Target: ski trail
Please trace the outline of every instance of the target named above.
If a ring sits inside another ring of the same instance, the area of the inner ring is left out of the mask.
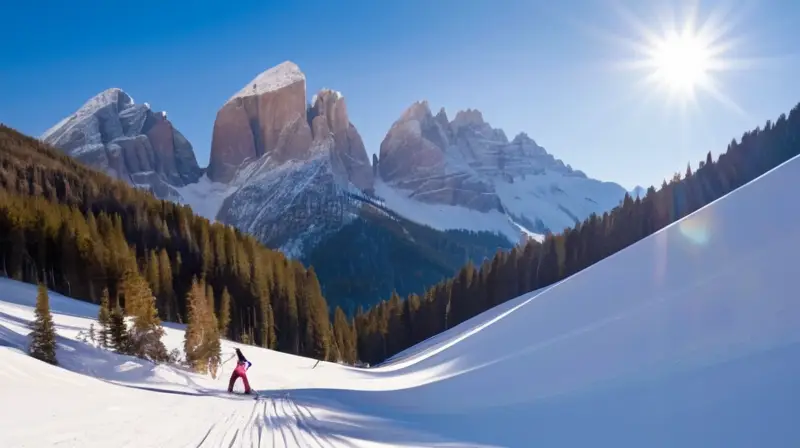
[[[300,443],[301,439],[302,439],[302,434],[300,434],[301,437],[298,437],[298,431],[296,431],[296,419],[295,420],[295,425],[290,425],[290,413],[286,411],[285,399],[279,399],[280,403],[281,412],[282,414],[281,419],[286,423],[281,426],[287,426],[288,430],[292,437],[296,446],[307,446]]]
[[[260,447],[262,446],[263,434],[265,423],[265,419],[267,411],[267,403],[265,400],[263,403],[263,408],[260,414],[255,418],[258,419],[254,421],[257,431],[257,441],[255,446]],[[251,443],[252,446],[252,440]],[[274,441],[273,444],[274,447]]]
[[[246,440],[249,440],[249,446],[254,447],[260,447],[261,429],[261,425],[259,424],[257,415],[261,402],[257,400],[254,404],[246,425],[241,434],[243,445]]]
[[[212,424],[207,431],[203,437],[200,441],[196,446],[196,448],[201,448],[211,433],[214,429],[216,425],[217,424]]]
[[[309,425],[309,420],[317,421],[318,420],[307,406],[300,407],[295,401],[290,399],[289,401],[294,408],[293,412],[297,419],[298,425],[311,436],[314,441],[322,448],[330,448],[334,446],[327,437],[321,434],[311,425]],[[303,412],[303,408],[309,414],[307,415]]]
[[[259,397],[252,405],[237,401],[229,402],[230,408],[220,411],[220,419],[210,425],[195,446],[197,448],[219,447],[223,448],[244,447],[252,448],[285,447],[331,448],[335,445],[326,434],[319,432],[315,424],[318,420],[311,409],[287,397]]]
[[[284,446],[288,446],[287,441],[286,433],[284,429],[284,425],[281,421],[281,418],[278,412],[277,403],[274,398],[270,398],[272,406],[272,420],[273,428],[277,426],[280,432],[280,436],[283,443],[281,444],[277,444],[273,443],[274,447]]]

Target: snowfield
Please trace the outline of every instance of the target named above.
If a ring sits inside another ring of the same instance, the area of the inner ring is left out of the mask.
[[[386,207],[410,221],[442,231],[453,230],[464,230],[476,232],[486,231],[504,236],[512,243],[517,243],[524,232],[538,240],[544,239],[542,235],[531,233],[518,224],[513,222],[507,215],[495,209],[486,213],[460,206],[427,203],[408,197],[408,193],[390,186],[383,182],[380,178],[375,178],[375,194],[384,201]]]
[[[555,285],[519,297],[412,348],[374,369],[356,369],[312,360],[242,345],[242,351],[254,364],[248,375],[260,398],[224,393],[232,362],[226,364],[219,380],[102,351],[78,340],[78,333],[94,321],[97,307],[52,294],[51,305],[59,334],[59,368],[47,365],[24,354],[36,287],[3,279],[0,288],[0,447],[72,446],[77,447],[251,447],[264,446],[337,447],[621,446],[640,447],[800,447],[800,302],[797,288],[800,277],[800,204],[794,196],[800,174],[800,159],[796,158],[664,230]],[[170,324],[165,341],[169,349],[182,347],[182,327]],[[225,342],[223,359],[227,359],[237,344]]]

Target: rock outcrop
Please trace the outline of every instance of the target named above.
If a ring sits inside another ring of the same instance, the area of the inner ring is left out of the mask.
[[[410,106],[392,126],[381,144],[378,173],[384,182],[409,197],[430,204],[461,206],[483,212],[499,209],[533,232],[558,231],[583,219],[593,212],[602,212],[614,207],[626,192],[617,184],[602,182],[592,179],[552,156],[523,132],[509,141],[503,130],[493,128],[485,121],[480,111],[470,109],[458,112],[451,122],[443,108],[434,117],[427,102],[422,100]]]
[[[292,159],[307,159],[312,139],[311,131],[306,120],[306,93],[305,76],[294,63],[285,62],[260,74],[226,102],[217,114],[213,130],[210,161],[207,172],[210,179],[219,182],[229,182],[245,161],[251,161],[267,155],[276,165]]]
[[[276,167],[290,161],[307,161],[317,156],[313,150],[325,147],[330,153],[335,170],[363,191],[371,191],[373,186],[371,167],[362,139],[348,117],[345,100],[339,92],[323,88],[315,97],[310,108],[306,104],[306,87],[305,76],[296,64],[287,61],[262,73],[226,102],[218,113],[214,126],[208,175],[211,180],[224,183],[231,182],[238,171],[256,160],[264,161],[268,167]],[[332,146],[325,143],[328,138],[332,139]]]
[[[305,76],[293,62],[285,62],[262,73],[229,100],[218,112],[214,128],[208,176],[213,181],[230,185],[236,189],[221,205],[217,218],[256,236],[264,243],[295,252],[298,238],[307,241],[344,225],[358,207],[351,197],[373,192],[374,176],[364,144],[354,125],[349,120],[345,100],[341,93],[325,88],[313,97],[311,104],[307,106]]]
[[[429,203],[452,205],[462,205],[483,212],[487,212],[494,209],[502,210],[499,199],[495,194],[490,184],[466,171],[457,169],[447,158],[455,127],[449,124],[443,109],[434,118],[426,100],[414,103],[392,126],[380,147],[379,172],[382,179],[401,189],[411,191],[410,197]]]
[[[202,174],[202,169],[198,167],[192,146],[167,118],[166,113],[153,111],[147,103],[135,104],[131,96],[116,87],[100,93],[88,101],[77,111],[40,136],[43,141],[60,149],[84,163],[118,178],[128,181],[138,187],[151,189],[157,196],[167,199],[176,199],[177,193],[173,187],[180,187],[197,181]]]
[[[364,192],[372,192],[374,182],[372,168],[362,139],[355,127],[349,120],[345,101],[341,93],[327,89],[322,89],[315,97],[309,116],[312,126],[312,134],[316,140],[331,135],[333,139],[333,157],[339,159],[338,163],[342,166],[349,181]]]

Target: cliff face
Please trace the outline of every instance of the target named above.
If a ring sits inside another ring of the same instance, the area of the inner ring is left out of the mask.
[[[592,179],[555,158],[523,132],[510,141],[502,130],[493,128],[485,121],[480,111],[470,109],[458,112],[451,122],[443,108],[434,116],[426,101],[411,105],[392,126],[381,144],[378,170],[381,180],[410,199],[427,204],[457,206],[485,213],[495,210],[506,214],[533,232],[557,231],[587,217],[594,212],[601,213],[617,205],[626,192],[621,186]]]
[[[213,182],[230,183],[236,174],[249,164],[261,160],[273,168],[288,162],[307,161],[317,157],[313,150],[323,148],[330,152],[336,170],[361,190],[371,191],[373,181],[368,157],[360,136],[348,117],[345,100],[340,93],[325,89],[316,94],[310,109],[306,104],[306,87],[305,76],[295,63],[285,62],[262,73],[228,100],[218,113],[214,126],[208,175]],[[331,146],[326,143],[329,138],[334,142]]]
[[[345,100],[341,93],[327,89],[323,89],[316,95],[309,113],[314,139],[318,141],[329,136],[333,137],[333,157],[339,159],[337,163],[344,171],[349,181],[362,191],[371,192],[374,186],[374,180],[369,158],[365,146],[359,133],[349,119]]]
[[[179,197],[175,188],[196,182],[202,174],[202,170],[198,167],[192,146],[167,118],[166,113],[153,111],[147,103],[135,104],[131,96],[120,89],[114,88],[100,93],[88,101],[73,114],[63,120],[40,137],[43,141],[56,147],[86,164],[140,187],[151,189],[157,196],[168,199],[175,199]]]
[[[307,106],[305,76],[294,63],[285,62],[260,74],[223,105],[215,121],[208,174],[210,181],[229,185],[233,192],[222,203],[216,218],[251,233],[266,243],[296,253],[303,245],[339,228],[355,216],[358,207],[350,197],[373,192],[373,172],[361,137],[349,119],[345,100],[341,93],[325,88],[315,95],[311,104]]]

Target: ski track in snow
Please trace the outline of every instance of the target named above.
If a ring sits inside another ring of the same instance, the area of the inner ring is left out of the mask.
[[[209,447],[250,447],[254,448],[294,446],[328,448],[335,446],[327,436],[318,432],[307,422],[315,416],[306,408],[307,414],[303,412],[298,404],[285,397],[266,396],[251,400],[252,404],[237,405],[237,409],[220,423],[212,423],[196,446],[200,448]]]

